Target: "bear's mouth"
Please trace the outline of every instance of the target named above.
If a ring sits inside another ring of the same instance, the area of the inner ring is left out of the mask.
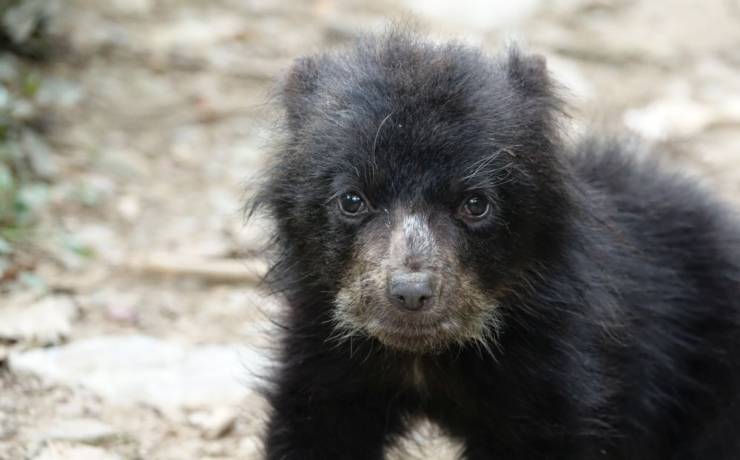
[[[392,348],[412,352],[431,352],[442,349],[451,341],[453,326],[449,321],[389,321],[373,320],[365,328],[368,334],[374,337],[382,343]]]

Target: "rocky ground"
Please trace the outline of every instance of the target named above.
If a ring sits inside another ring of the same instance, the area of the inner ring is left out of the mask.
[[[380,28],[389,20],[414,11],[421,28],[439,37],[460,36],[493,51],[511,37],[548,56],[550,68],[565,87],[571,110],[573,135],[594,126],[616,132],[636,131],[660,155],[695,174],[729,200],[740,205],[740,4],[737,0],[646,2],[628,0],[484,1],[457,2],[409,0],[403,2],[223,0],[67,0],[54,19],[54,27],[65,40],[65,56],[39,68],[46,79],[40,95],[52,101],[53,126],[47,141],[53,151],[55,178],[36,238],[38,261],[32,274],[0,293],[0,459],[258,459],[264,404],[254,390],[260,372],[269,365],[270,317],[280,306],[278,300],[266,298],[255,283],[265,266],[258,250],[270,227],[258,218],[245,225],[240,209],[268,152],[270,82],[295,56],[345,43],[359,30]],[[396,457],[453,459],[455,447],[437,437],[424,448],[414,444]]]

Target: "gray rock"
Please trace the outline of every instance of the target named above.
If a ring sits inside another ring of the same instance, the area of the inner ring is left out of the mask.
[[[110,426],[97,420],[89,418],[73,418],[67,419],[57,420],[41,430],[40,437],[46,441],[66,441],[82,443],[94,444],[102,442],[115,436],[117,432]]]
[[[541,0],[522,0],[518,1],[498,0],[468,0],[462,8],[458,2],[450,2],[443,0],[405,0],[404,4],[415,13],[444,24],[453,24],[479,30],[487,30],[511,26],[528,18],[533,15],[541,4]]]
[[[125,15],[138,16],[142,16],[150,13],[154,6],[154,2],[151,0],[111,0],[108,6],[115,12]]]
[[[249,393],[267,364],[266,356],[253,350],[233,345],[209,345],[187,346],[144,336],[134,335],[91,338],[75,342],[61,347],[12,353],[9,357],[9,365],[12,372],[33,374],[52,382],[86,387],[111,403],[124,406],[143,404],[156,408],[169,416],[180,419],[185,412],[216,407],[237,406]]]
[[[50,444],[43,449],[33,460],[121,460],[121,457],[117,455],[96,447],[68,445],[62,444]]]
[[[2,18],[2,25],[14,42],[19,43],[23,42],[30,37],[38,23],[43,19],[52,16],[58,7],[57,1],[48,0],[26,0],[4,11]]]
[[[29,304],[21,301],[11,301],[9,305],[0,308],[0,338],[20,342],[31,345],[47,345],[60,343],[69,336],[72,321],[78,312],[75,304],[67,297],[51,296]]]
[[[189,415],[188,419],[190,424],[201,430],[205,438],[210,439],[217,439],[229,433],[233,428],[237,418],[237,413],[235,407],[224,407],[206,411],[198,411]]]
[[[59,174],[59,168],[56,162],[54,153],[49,145],[40,137],[30,130],[22,130],[20,142],[22,147],[26,153],[33,171],[40,177],[46,179],[53,179]]]
[[[261,443],[258,438],[254,437],[247,437],[242,439],[239,446],[239,450],[240,458],[244,458],[246,460],[257,460],[263,458],[262,454],[262,450]]]
[[[684,138],[694,136],[700,133],[718,118],[717,113],[710,107],[687,98],[672,98],[659,100],[641,108],[629,110],[624,114],[624,123],[631,130],[646,138],[654,140],[663,140],[669,138]]]

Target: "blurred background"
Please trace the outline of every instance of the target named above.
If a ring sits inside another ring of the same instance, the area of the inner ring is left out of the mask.
[[[740,207],[740,0],[691,1],[577,0],[415,0],[370,2],[325,0],[0,0],[0,459],[258,459],[264,403],[254,390],[254,374],[270,363],[263,346],[273,338],[267,317],[280,305],[261,291],[256,284],[266,265],[259,252],[270,226],[258,218],[245,225],[241,208],[269,151],[269,130],[274,111],[267,101],[274,81],[296,56],[344,45],[359,31],[381,30],[389,19],[410,18],[436,39],[460,37],[493,53],[510,39],[547,56],[550,69],[564,87],[572,119],[572,137],[587,127],[640,135],[652,153],[692,173],[734,205]],[[452,459],[456,447],[423,429],[413,437],[424,443],[394,455],[398,458]]]

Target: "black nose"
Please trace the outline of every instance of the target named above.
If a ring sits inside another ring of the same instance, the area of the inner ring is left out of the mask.
[[[431,307],[434,290],[433,279],[432,274],[425,272],[395,272],[391,274],[388,283],[388,295],[391,302],[398,307],[410,311],[416,311]]]

